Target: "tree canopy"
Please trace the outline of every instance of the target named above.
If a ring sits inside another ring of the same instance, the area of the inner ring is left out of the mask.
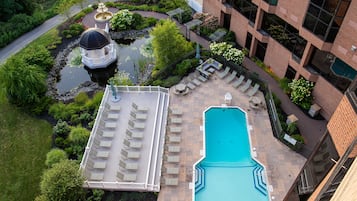
[[[169,19],[163,20],[158,23],[157,24],[150,33],[153,38],[152,40],[152,44],[155,60],[155,67],[154,72],[159,71],[173,63],[178,60],[191,51],[193,51],[193,45],[185,39],[181,33],[180,33],[179,29],[173,21]]]
[[[76,201],[83,200],[84,196],[84,190],[82,187],[84,179],[79,171],[78,165],[73,161],[67,160],[63,160],[58,163],[54,165],[51,169],[45,171],[40,185],[41,192],[41,196],[39,196],[42,200],[55,201]]]

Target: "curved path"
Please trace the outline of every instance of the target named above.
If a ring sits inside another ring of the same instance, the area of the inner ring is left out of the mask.
[[[243,65],[250,70],[259,74],[260,78],[269,84],[272,90],[282,102],[281,106],[287,114],[295,114],[299,120],[298,123],[300,131],[304,138],[306,144],[301,152],[307,158],[312,152],[315,146],[323,135],[326,129],[327,121],[323,120],[316,120],[312,119],[303,113],[296,105],[292,103],[287,95],[282,91],[277,82],[253,62],[249,59],[246,58]],[[29,43],[52,28],[67,20],[64,16],[58,15],[48,20],[43,24],[31,31],[25,34],[7,46],[0,50],[0,63],[4,62],[8,57],[22,49]],[[191,31],[187,34],[185,26],[176,22],[182,32],[187,38],[200,44],[205,48],[209,48],[209,42],[195,33]],[[164,19],[169,17],[166,14],[143,11],[134,11],[146,17],[153,17],[159,19]],[[71,8],[71,16],[81,11],[79,6],[75,6]],[[82,22],[87,26],[94,27],[94,19]],[[88,0],[86,5],[96,1],[92,0]]]

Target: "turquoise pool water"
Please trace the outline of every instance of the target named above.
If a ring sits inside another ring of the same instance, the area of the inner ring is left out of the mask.
[[[196,165],[195,201],[215,201],[219,200],[230,201],[269,201],[268,194],[266,187],[265,176],[263,176],[263,167],[252,159],[250,152],[250,146],[245,113],[237,108],[222,108],[215,107],[208,109],[205,113],[205,135],[206,155],[204,159]]]

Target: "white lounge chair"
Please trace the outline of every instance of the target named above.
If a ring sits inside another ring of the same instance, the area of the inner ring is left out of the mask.
[[[166,169],[165,167],[165,171],[167,174],[178,175],[179,173],[179,168],[177,167],[167,167]]]
[[[117,172],[117,178],[121,180],[121,181],[125,181],[132,182],[136,181],[137,175],[134,173],[127,173]]]
[[[176,146],[168,145],[167,149],[168,147],[168,152],[175,153],[179,153],[180,151],[180,146]]]
[[[133,101],[132,105],[132,109],[133,107],[136,111],[145,112],[146,112],[150,109],[147,107],[139,106],[135,103]]]
[[[134,163],[134,162],[127,163],[121,160],[119,161],[119,165],[122,169],[123,168],[127,170],[137,170],[138,168],[138,163]]]
[[[182,129],[181,127],[170,127],[169,129],[171,133],[181,133]]]
[[[235,78],[237,74],[236,70],[235,72],[234,70],[228,77],[226,81],[226,83],[228,83],[232,82]]]
[[[168,139],[170,143],[179,143],[181,141],[181,137],[179,136],[170,136],[172,135],[168,136]]]
[[[249,97],[254,96],[257,92],[259,89],[260,85],[256,83],[253,88],[248,91],[247,94]]]
[[[112,105],[108,103],[106,103],[105,106],[106,109],[110,111],[120,111],[121,108],[120,105]]]
[[[108,158],[109,157],[109,153],[111,152],[108,151],[97,151],[96,156],[96,157],[101,158]]]
[[[197,86],[200,86],[201,84],[201,82],[195,78],[196,79],[191,80],[193,81],[191,82]]]
[[[240,75],[241,76],[237,79],[239,80],[234,81],[232,84],[233,87],[235,88],[239,87],[242,83],[245,77],[246,76]]]
[[[139,159],[140,157],[140,152],[132,151],[128,151],[124,149],[122,149],[121,152],[122,158],[125,159]]]
[[[170,111],[172,115],[176,115],[180,116],[184,113],[180,110],[174,109],[170,109]]]
[[[132,128],[143,129],[145,128],[145,123],[142,123],[134,122],[131,120],[129,120],[128,125],[132,127]]]
[[[115,135],[115,131],[111,131],[101,130],[102,131],[98,131],[98,134],[103,137],[108,138],[113,138]]]
[[[171,118],[170,121],[170,123],[175,124],[181,124],[182,123],[182,119],[180,118]]]
[[[170,186],[177,186],[178,184],[178,178],[165,178],[165,185]]]
[[[192,90],[196,88],[196,86],[190,82],[188,84],[187,82],[187,87]]]
[[[134,131],[131,131],[127,129],[126,132],[126,133],[129,138],[134,138],[139,139],[143,138],[144,135],[143,132],[137,131],[139,132]]]
[[[109,148],[111,147],[112,143],[112,141],[100,141],[96,139],[94,140],[94,144],[100,147]]]
[[[181,158],[177,155],[173,156],[166,156],[166,161],[170,163],[179,163],[180,159]]]
[[[130,112],[131,117],[132,117],[137,120],[146,120],[148,115],[145,113],[136,113],[133,111]]]
[[[138,149],[142,147],[142,143],[140,142],[128,141],[130,140],[124,139],[123,143],[126,147],[131,148]]]
[[[103,180],[104,176],[104,173],[98,173],[92,172],[90,175],[90,176],[89,180],[94,181],[98,181]]]
[[[243,92],[247,91],[250,86],[252,82],[251,78],[250,80],[249,78],[244,85],[240,88],[240,91]]]
[[[106,119],[115,120],[117,120],[119,118],[119,114],[117,113],[108,113]]]
[[[106,167],[106,162],[94,162],[93,167],[95,169],[105,169]]]
[[[229,74],[230,69],[231,68],[227,66],[223,72],[219,72],[217,75],[218,77],[222,79],[226,76],[227,76],[228,72]]]

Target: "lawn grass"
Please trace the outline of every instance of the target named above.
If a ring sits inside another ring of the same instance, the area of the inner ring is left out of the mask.
[[[33,200],[39,193],[39,185],[42,173],[45,167],[44,162],[45,162],[46,154],[50,149],[51,145],[51,138],[52,128],[50,124],[45,121],[34,118],[22,112],[7,102],[2,90],[0,90],[0,154],[1,158],[0,163],[0,200],[22,200],[20,201]]]

